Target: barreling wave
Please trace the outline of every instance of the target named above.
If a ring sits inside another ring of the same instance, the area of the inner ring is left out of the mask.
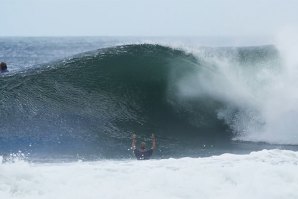
[[[40,148],[39,150],[54,151],[58,148],[64,151],[87,151],[91,148],[105,156],[114,155],[127,150],[131,133],[135,132],[141,137],[147,137],[152,133],[156,133],[160,138],[160,147],[171,148],[171,143],[185,142],[192,146],[204,143],[221,143],[241,136],[251,130],[246,128],[248,124],[257,129],[261,129],[265,121],[261,117],[257,102],[251,92],[244,93],[240,83],[247,81],[252,90],[258,87],[261,80],[254,80],[252,76],[265,69],[277,71],[279,64],[279,56],[277,51],[273,46],[238,48],[205,48],[195,53],[188,53],[184,51],[158,45],[143,44],[118,46],[80,54],[72,58],[56,62],[9,76],[5,76],[0,79],[1,97],[0,107],[1,111],[0,128],[2,147],[19,148],[23,145]]]

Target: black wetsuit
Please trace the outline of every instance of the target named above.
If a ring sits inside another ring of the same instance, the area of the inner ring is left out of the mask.
[[[133,152],[137,159],[140,160],[147,160],[151,158],[149,157],[151,157],[153,153],[153,149],[146,150],[142,151],[137,149],[134,149]]]
[[[9,72],[6,68],[5,70],[1,70],[0,73],[4,73]]]

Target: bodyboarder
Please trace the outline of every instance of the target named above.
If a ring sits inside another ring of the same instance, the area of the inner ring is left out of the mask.
[[[153,152],[156,148],[156,139],[154,135],[153,133],[152,135],[152,145],[151,149],[146,150],[146,143],[144,142],[141,143],[140,149],[137,149],[136,146],[136,142],[137,142],[136,138],[136,134],[133,134],[132,137],[132,145],[131,147],[135,156],[137,159],[138,160],[148,160],[152,156]]]

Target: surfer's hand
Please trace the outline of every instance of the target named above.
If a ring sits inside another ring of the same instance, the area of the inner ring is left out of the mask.
[[[132,134],[132,139],[136,139],[136,134]]]

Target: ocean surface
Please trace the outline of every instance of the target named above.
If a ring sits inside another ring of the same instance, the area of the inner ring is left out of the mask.
[[[0,198],[7,198],[162,198],[298,198],[297,190],[298,186],[298,60],[290,47],[292,43],[282,42],[275,44],[250,41],[236,44],[227,39],[192,38],[69,37],[62,37],[43,38],[1,37],[0,42],[0,61],[7,62],[9,73],[0,74],[0,163]],[[150,161],[135,161],[130,148],[132,133],[136,133],[138,142],[145,141],[150,148],[151,143],[150,137],[153,132],[157,138],[157,149]]]

